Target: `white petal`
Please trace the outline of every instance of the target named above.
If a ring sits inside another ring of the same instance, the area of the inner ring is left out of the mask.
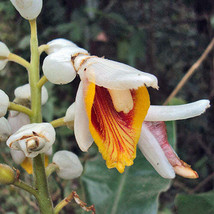
[[[75,110],[74,127],[74,131],[77,142],[79,146],[82,151],[87,151],[92,144],[93,143],[93,139],[89,130],[89,123],[87,114],[85,108],[83,92],[83,85],[82,81],[81,81],[77,92],[75,104]]]
[[[0,42],[0,57],[8,57],[10,53],[10,52],[7,46],[2,42]],[[8,61],[8,59],[0,59],[0,70],[4,69],[4,68],[6,65]]]
[[[19,87],[16,88],[14,92],[15,98],[17,99],[26,100],[24,99],[28,100],[31,100],[31,96],[30,85],[28,84],[24,84],[26,85],[23,85]],[[47,102],[48,98],[48,94],[47,90],[45,86],[43,86],[42,89],[42,105],[43,105]]]
[[[6,65],[8,61],[7,59],[3,60],[0,60],[0,70],[3,70]]]
[[[24,161],[26,157],[24,153],[23,152],[18,150],[10,149],[10,151],[12,158],[15,163],[19,165]]]
[[[7,111],[9,104],[9,98],[7,94],[2,90],[0,90],[0,117],[3,117],[7,112]]]
[[[12,133],[10,125],[7,119],[3,117],[1,117],[0,120],[0,142],[3,142],[7,140],[8,138]]]
[[[160,175],[165,178],[172,179],[175,177],[175,173],[171,165],[168,161],[166,157],[159,144],[155,138],[146,126],[143,123],[142,127],[141,134],[138,144],[138,146],[146,158]]]
[[[75,111],[75,103],[71,104],[73,105],[70,105],[66,112],[64,119],[65,123],[66,122],[74,121]]]
[[[63,48],[68,47],[72,47],[77,48],[78,46],[74,43],[66,39],[60,38],[56,39],[55,39],[47,43],[48,47],[49,46],[47,50],[46,51],[46,52],[49,56],[50,54],[58,51]]]
[[[71,59],[72,56],[80,52],[88,52],[83,49],[79,48],[63,48],[58,51],[51,54],[46,57],[43,63],[43,70],[44,74],[50,82],[54,83],[55,84],[66,84],[72,81],[76,76],[76,72],[73,66]]]
[[[83,77],[84,73],[90,82],[92,82],[99,86],[102,86],[106,88],[113,89],[121,90],[128,89],[136,89],[141,86],[145,85],[149,87],[150,86],[154,88],[158,88],[157,82],[157,78],[153,75],[140,71],[132,67],[125,64],[97,57],[95,57],[91,56],[83,64],[78,72],[81,78]]]
[[[36,156],[40,153],[44,153],[48,151],[51,147],[55,140],[55,130],[51,124],[49,123],[35,123],[31,124],[28,124],[23,126],[15,133],[9,137],[6,143],[10,148],[23,151],[25,154],[25,156],[32,158]],[[33,142],[35,146],[32,148],[31,146]]]
[[[29,116],[21,112],[11,111],[10,112],[8,117],[8,121],[11,127],[12,131],[12,133],[14,133],[24,125],[30,124],[30,120]]]
[[[37,17],[40,13],[42,8],[43,1],[41,0],[10,0],[11,2],[22,17],[28,20],[31,20],[37,18]]]
[[[82,164],[81,163],[77,155],[73,153],[68,151],[63,150],[55,153],[53,157],[53,161],[59,168],[59,170],[57,172],[58,176],[64,179],[73,179],[78,177],[82,174],[83,170]]]
[[[182,105],[170,106],[153,106],[151,105],[146,116],[145,121],[168,121],[177,120],[186,119],[198,116],[205,112],[206,109],[210,107],[210,102],[211,101],[203,99],[205,100],[201,100],[191,103]]]

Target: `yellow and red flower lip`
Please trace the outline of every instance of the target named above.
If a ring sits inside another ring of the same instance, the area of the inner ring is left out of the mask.
[[[85,56],[80,55],[75,58],[74,64],[82,80],[79,87],[76,98],[74,128],[77,141],[80,147],[83,151],[87,151],[94,140],[103,156],[106,161],[108,168],[117,168],[119,172],[123,173],[125,166],[133,165],[133,161],[136,156],[136,146],[140,136],[141,126],[149,108],[150,102],[148,91],[145,86],[152,86],[158,89],[157,82],[157,78],[150,74],[145,73],[126,65],[102,58]],[[79,65],[75,62],[78,61]]]

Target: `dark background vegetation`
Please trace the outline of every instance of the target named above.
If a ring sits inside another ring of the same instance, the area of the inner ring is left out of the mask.
[[[199,57],[212,39],[214,30],[214,0],[180,0],[176,1],[166,0],[162,1],[154,0],[105,0],[44,0],[44,6],[41,14],[38,19],[38,31],[40,44],[46,43],[52,39],[62,37],[73,41],[93,54],[126,63],[146,72],[156,75],[159,81],[159,92],[149,88],[152,104],[162,104],[186,72]],[[191,194],[212,191],[214,183],[214,130],[214,110],[212,106],[204,115],[193,120],[181,121],[177,122],[177,151],[180,157],[192,166],[201,176],[196,180],[190,180],[179,177],[172,181],[172,187],[160,196],[160,213],[176,213],[176,207],[174,203],[174,199],[178,193],[186,193]],[[6,43],[11,51],[29,60],[29,24],[15,10],[9,0],[0,0],[0,40]],[[209,98],[214,105],[214,53],[213,50],[177,96],[187,102],[191,102],[204,98]],[[43,108],[44,118],[47,121],[63,116],[67,108],[75,99],[75,95],[79,81],[78,76],[73,83],[61,86],[46,84],[49,90],[49,103]],[[30,199],[22,194],[18,195],[17,190],[6,188],[0,186],[0,213],[31,213],[24,204]],[[19,66],[9,62],[7,66],[0,74],[0,86],[13,99],[13,92],[16,87],[27,82],[26,72]],[[61,127],[58,131],[58,142],[55,146],[54,150],[67,149],[82,155],[76,144],[75,139],[70,130]],[[63,188],[68,190],[76,188],[77,183],[65,182],[55,178],[51,180],[54,201],[64,196]],[[11,162],[9,152],[4,146],[0,144],[1,162]],[[74,211],[75,205],[68,207],[66,213],[79,213],[79,211]],[[53,180],[58,180],[56,185]],[[26,179],[30,178],[26,174]]]

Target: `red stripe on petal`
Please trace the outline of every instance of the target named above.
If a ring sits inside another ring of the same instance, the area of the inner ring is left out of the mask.
[[[149,98],[148,93],[145,87],[142,87],[137,90],[131,90],[132,98],[134,102],[134,106],[132,110],[127,113],[117,112],[115,109],[110,95],[108,89],[103,87],[95,86],[95,88],[91,87],[95,92],[92,106],[89,108],[87,103],[91,104],[91,101],[87,101],[87,97],[85,100],[86,107],[89,118],[89,128],[96,144],[98,145],[99,150],[106,161],[108,168],[116,167],[121,174],[124,170],[125,166],[129,166],[133,164],[133,161],[136,156],[136,146],[139,139],[142,123],[149,107]],[[89,91],[86,93],[89,94]]]

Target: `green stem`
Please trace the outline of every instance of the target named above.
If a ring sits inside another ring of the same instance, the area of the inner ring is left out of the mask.
[[[39,81],[37,84],[38,89],[39,88],[43,88],[41,87],[49,80],[45,77],[47,76],[43,76]]]
[[[8,110],[13,110],[27,114],[28,116],[32,116],[32,112],[31,109],[28,108],[22,105],[13,103],[14,102],[10,102],[8,108]]]
[[[40,55],[49,48],[49,45],[45,44],[41,45],[40,45],[38,49],[39,51],[39,53]]]
[[[65,126],[66,124],[64,120],[64,117],[60,118],[59,118],[50,122],[54,128],[62,126]]]
[[[46,176],[48,177],[54,172],[59,169],[58,165],[54,164],[56,163],[52,163],[48,165],[45,170],[46,172]]]
[[[31,122],[34,123],[41,123],[42,121],[41,104],[41,88],[38,87],[37,84],[40,78],[39,71],[39,62],[40,58],[39,53],[38,46],[37,31],[36,20],[30,20],[31,34],[30,46],[31,48],[31,59],[29,71],[29,81],[31,89],[31,107],[32,111]],[[53,214],[53,207],[48,188],[47,179],[45,172],[44,159],[44,155],[40,154],[34,158],[33,159],[33,166],[34,176],[35,186],[38,191],[38,197],[37,199],[41,214]]]
[[[30,66],[30,63],[21,57],[15,54],[12,53],[11,52],[7,58],[9,61],[12,61],[21,65],[27,69],[28,70]]]
[[[38,191],[38,196],[37,200],[40,208],[40,212],[43,214],[53,214],[53,207],[51,199],[49,193],[47,183],[47,179],[44,166],[44,161],[43,155],[37,155],[33,160],[33,165],[35,180],[35,184],[36,188]]]
[[[21,180],[18,180],[14,182],[13,185],[22,189],[28,192],[33,195],[37,198],[38,198],[38,194],[36,190],[37,189],[35,189],[31,186],[27,184]]]
[[[33,115],[31,118],[31,122],[38,122],[36,123],[42,122],[41,103],[41,89],[37,87],[37,82],[38,82],[40,78],[39,71],[39,55],[38,46],[37,31],[36,20],[30,20],[31,32],[31,42],[30,40],[31,46],[31,59],[29,73],[29,81],[31,89],[31,107],[33,114]]]

